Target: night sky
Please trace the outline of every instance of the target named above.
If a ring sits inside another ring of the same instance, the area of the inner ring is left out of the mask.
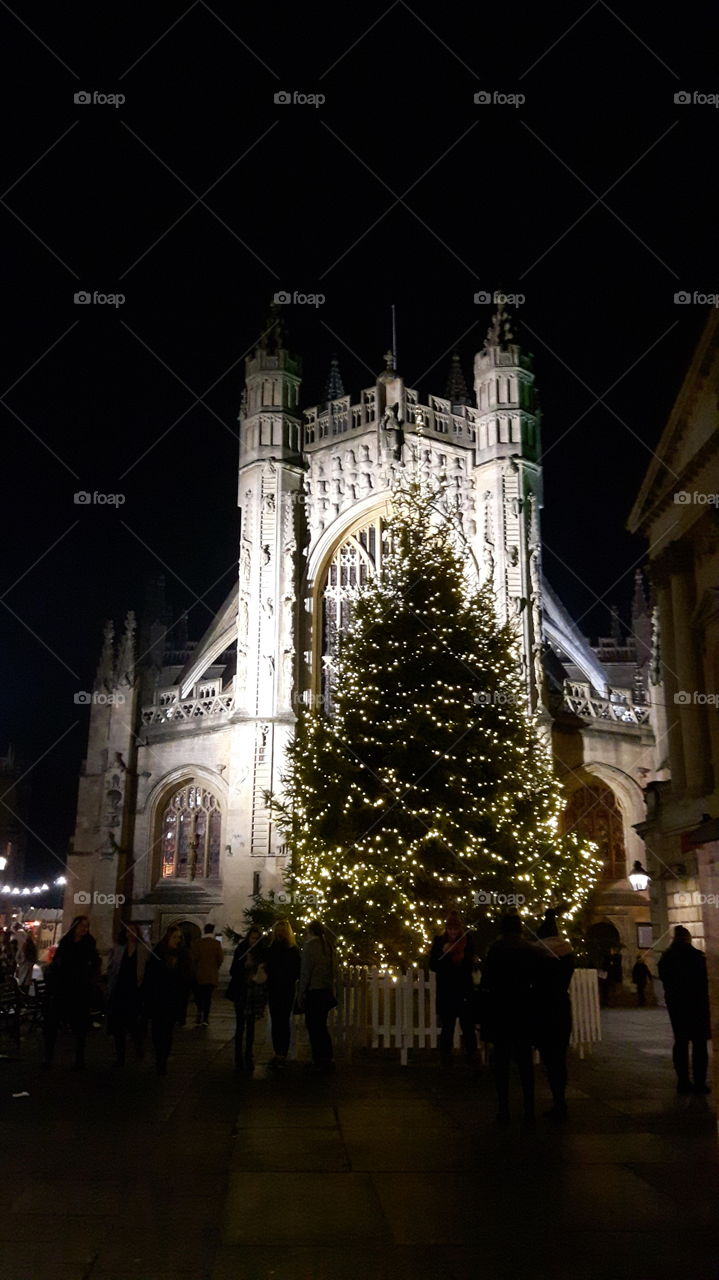
[[[287,331],[305,363],[304,406],[319,399],[334,351],[352,398],[374,381],[390,339],[390,305],[397,304],[399,371],[421,394],[444,394],[451,353],[460,351],[467,381],[492,310],[474,302],[475,291],[523,293],[521,340],[533,352],[543,411],[545,573],[588,635],[606,634],[614,602],[627,617],[634,569],[644,551],[624,524],[708,311],[701,304],[675,305],[675,291],[716,292],[717,106],[673,101],[676,92],[719,94],[716,17],[710,6],[690,2],[659,15],[654,6],[585,4],[295,6],[195,4],[0,7],[4,49],[3,297],[5,325],[2,413],[4,448],[0,751],[11,741],[32,772],[31,867],[48,872],[67,848],[89,716],[72,695],[92,685],[104,619],[141,606],[144,579],[164,571],[175,615],[188,608],[191,635],[200,636],[232,584],[237,558],[237,423],[244,355],[258,340],[275,290],[326,295],[324,305],[286,307]],[[125,495],[122,507],[73,504],[78,490]],[[122,305],[73,303],[79,291],[125,295]],[[525,95],[525,103],[474,103],[476,92]],[[326,96],[324,104],[274,102],[279,92]],[[77,93],[125,96],[125,103],[73,101]]]

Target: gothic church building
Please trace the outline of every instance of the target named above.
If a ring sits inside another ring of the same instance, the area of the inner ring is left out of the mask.
[[[326,698],[332,659],[357,587],[382,570],[383,530],[395,480],[423,476],[439,487],[462,526],[474,574],[493,585],[498,615],[517,626],[528,705],[546,715],[568,797],[568,817],[601,845],[606,874],[595,915],[633,949],[633,926],[647,910],[627,883],[627,864],[644,852],[633,825],[644,817],[643,793],[654,754],[648,691],[648,611],[639,582],[631,635],[615,632],[592,648],[543,578],[541,537],[542,477],[539,413],[532,358],[519,344],[501,307],[474,362],[474,396],[471,401],[455,356],[446,393],[421,403],[387,354],[383,373],[355,399],[345,393],[334,361],[323,403],[301,410],[301,361],[288,347],[278,312],[247,363],[240,415],[238,579],[200,642],[170,644],[163,610],[143,621],[138,644],[132,614],[117,644],[108,623],[95,687],[109,696],[93,703],[69,870],[65,926],[77,911],[76,892],[123,897],[122,911],[95,905],[91,923],[101,949],[108,947],[121,915],[144,925],[148,941],[156,941],[170,923],[180,922],[192,935],[208,921],[240,930],[252,893],[280,887],[286,849],[265,805],[266,792],[280,788],[285,748],[299,705]]]

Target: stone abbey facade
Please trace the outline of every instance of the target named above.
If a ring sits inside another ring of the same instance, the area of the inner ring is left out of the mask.
[[[149,939],[177,920],[193,932],[209,920],[239,929],[253,892],[279,887],[285,850],[265,804],[266,792],[280,786],[285,748],[299,704],[327,697],[332,658],[357,586],[382,568],[383,527],[394,482],[400,477],[426,477],[442,489],[447,507],[461,524],[472,573],[493,585],[499,617],[517,626],[528,704],[545,715],[568,796],[567,822],[580,825],[601,845],[606,873],[596,912],[634,949],[634,923],[649,913],[626,881],[627,865],[644,852],[633,826],[644,817],[643,786],[655,774],[647,679],[650,621],[642,586],[638,581],[632,636],[616,633],[592,649],[543,577],[540,519],[542,500],[540,421],[532,358],[513,337],[510,320],[500,307],[474,360],[474,398],[470,400],[457,356],[453,360],[446,394],[421,403],[387,354],[383,373],[355,401],[345,393],[334,360],[324,402],[301,411],[301,361],[290,351],[278,311],[247,363],[240,417],[238,581],[201,640],[193,645],[169,631],[162,607],[142,618],[137,639],[132,614],[117,645],[108,623],[95,689],[106,694],[92,706],[87,757],[80,780],[77,823],[70,861],[66,917],[77,913],[76,893],[94,894],[93,930],[104,947],[118,921],[111,904],[116,894],[124,896],[123,915],[146,925]]]

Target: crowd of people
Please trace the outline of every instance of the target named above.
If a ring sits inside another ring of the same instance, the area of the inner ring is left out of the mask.
[[[224,949],[213,924],[206,924],[203,936],[188,945],[179,925],[170,926],[156,947],[149,947],[136,924],[124,924],[110,954],[106,975],[101,979],[101,960],[86,914],[75,918],[44,972],[44,1067],[52,1067],[59,1028],[66,1027],[74,1037],[76,1070],[84,1068],[86,1039],[93,1019],[102,1016],[114,1044],[116,1065],[125,1066],[128,1039],[138,1060],[142,1060],[149,1030],[158,1074],[166,1075],[176,1027],[186,1027],[190,997],[195,996],[197,1028],[206,1028],[224,960]],[[334,1070],[333,1047],[326,1020],[336,1003],[334,946],[320,922],[311,922],[300,951],[289,920],[280,919],[274,922],[269,939],[254,925],[235,948],[226,995],[235,1006],[235,1066],[238,1071],[254,1069],[255,1024],[269,1007],[274,1055],[270,1065],[281,1070],[288,1058],[293,1012],[305,1015],[314,1066],[320,1071]],[[20,972],[13,952],[13,973]]]
[[[427,963],[436,976],[436,1006],[441,1060],[450,1066],[457,1023],[466,1058],[475,1060],[479,1038],[491,1047],[500,1125],[509,1123],[510,1070],[514,1062],[520,1080],[525,1124],[534,1123],[534,1050],[539,1052],[553,1100],[548,1115],[558,1121],[566,1118],[567,1057],[572,1025],[569,989],[576,962],[570,943],[560,935],[556,911],[548,910],[535,933],[527,930],[517,912],[505,915],[499,923],[499,936],[481,960],[475,936],[456,911],[449,912],[443,932],[434,939]],[[186,1026],[190,996],[194,994],[197,1028],[207,1028],[225,953],[212,923],[189,946],[179,925],[170,926],[159,943],[151,949],[135,924],[124,924],[111,952],[101,994],[101,962],[87,915],[75,918],[45,970],[44,1064],[51,1067],[59,1028],[67,1027],[75,1039],[75,1068],[84,1067],[86,1040],[91,1021],[101,1015],[114,1044],[117,1066],[125,1065],[128,1038],[141,1061],[149,1029],[158,1074],[166,1074],[176,1028]],[[234,1063],[237,1072],[253,1072],[256,1022],[269,1010],[273,1056],[269,1067],[281,1072],[288,1060],[293,1015],[304,1015],[314,1068],[325,1073],[334,1070],[333,1044],[328,1027],[328,1014],[337,1005],[335,953],[330,932],[318,921],[310,922],[300,948],[288,918],[275,920],[268,937],[254,924],[234,949],[226,994],[235,1010]],[[709,1007],[706,961],[685,928],[677,926],[671,946],[662,955],[658,967],[674,1035],[673,1059],[679,1093],[707,1094]],[[17,926],[0,937],[0,976],[12,973],[20,989],[30,984],[36,959],[32,937]],[[650,974],[640,957],[631,973],[642,1005]]]

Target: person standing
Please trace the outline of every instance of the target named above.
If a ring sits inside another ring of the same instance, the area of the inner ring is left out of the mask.
[[[193,943],[191,952],[193,967],[197,1008],[197,1026],[208,1027],[210,1009],[214,991],[219,982],[219,975],[224,959],[224,951],[221,942],[215,936],[215,927],[211,922],[204,926],[204,936]]]
[[[227,997],[235,1004],[236,1026],[234,1044],[234,1055],[235,1071],[240,1072],[244,1068],[251,1073],[254,1069],[254,1041],[256,1020],[265,1010],[267,998],[267,977],[264,963],[266,950],[261,930],[258,926],[251,926],[245,938],[237,946],[232,960]]]
[[[137,1059],[141,1061],[144,1055],[145,1024],[142,991],[147,958],[150,953],[135,924],[129,923],[122,927],[117,942],[112,951],[107,972],[107,994],[108,1032],[114,1038],[117,1066],[124,1066],[126,1055],[126,1040],[128,1033],[133,1042]]]
[[[477,1042],[474,1021],[474,990],[473,973],[476,953],[473,935],[467,931],[458,911],[451,911],[447,917],[444,933],[434,938],[429,958],[429,967],[436,975],[436,1013],[441,1026],[440,1041],[440,1054],[445,1064],[451,1064],[455,1026],[458,1019],[461,1028],[464,1051],[470,1061],[476,1056]]]
[[[513,1059],[518,1067],[522,1087],[525,1123],[531,1124],[534,1120],[534,1079],[532,1049],[535,1012],[535,990],[540,961],[535,948],[522,937],[522,921],[518,915],[510,914],[503,917],[500,923],[501,936],[490,948],[483,967],[481,988],[483,1003],[482,1036],[493,1044],[493,1063],[498,1099],[498,1122],[504,1126],[510,1122],[509,1099],[510,1064]]]
[[[328,1072],[334,1069],[332,1040],[327,1027],[328,1014],[337,1004],[334,988],[335,984],[333,949],[324,926],[315,919],[309,924],[303,944],[297,1005],[300,1011],[304,1011],[314,1067]]]
[[[24,995],[28,994],[32,980],[34,966],[37,960],[37,948],[31,933],[18,926],[14,926],[17,945],[15,975],[18,986]]]
[[[572,1024],[571,1003],[569,989],[575,966],[574,954],[570,942],[560,937],[555,912],[549,909],[537,931],[538,942],[535,946],[540,962],[537,968],[534,998],[535,1040],[545,1070],[552,1095],[553,1105],[547,1115],[554,1119],[566,1119],[567,1056]]]
[[[639,1008],[645,1006],[646,1002],[646,988],[651,979],[651,973],[642,956],[638,955],[632,970],[632,981],[637,989],[637,1000]]]
[[[142,993],[149,1014],[158,1075],[167,1075],[167,1065],[172,1046],[175,1025],[182,1020],[191,982],[191,964],[180,926],[170,926],[160,942],[148,958],[145,970]]]
[[[266,956],[267,986],[274,1058],[270,1065],[282,1068],[286,1063],[291,1036],[290,1023],[301,965],[301,957],[290,922],[286,919],[278,919],[274,923]]]
[[[94,1006],[100,969],[100,963],[95,940],[90,933],[90,920],[85,914],[74,919],[68,931],[61,940],[54,958],[46,970],[47,1000],[44,1027],[45,1053],[43,1066],[48,1067],[52,1065],[58,1030],[62,1022],[68,1024],[74,1035],[76,1044],[75,1069],[82,1069],[85,1064],[85,1046],[91,1011]]]
[[[693,946],[690,932],[682,925],[674,927],[673,942],[660,958],[658,966],[659,977],[664,987],[666,1004],[674,1034],[673,1063],[677,1078],[677,1093],[682,1094],[706,1094],[711,1091],[707,1083],[708,1058],[707,1041],[711,1036],[707,968],[704,953]],[[689,1043],[692,1047],[692,1082],[689,1071]]]

